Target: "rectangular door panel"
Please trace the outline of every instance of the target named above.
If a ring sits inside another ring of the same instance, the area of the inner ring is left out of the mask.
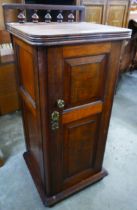
[[[85,5],[85,20],[88,22],[96,23],[100,24],[99,23],[101,24],[103,22],[102,18],[103,18],[104,5]]]
[[[67,106],[70,107],[85,104],[90,102],[99,100],[103,100],[105,83],[106,74],[106,70],[105,66],[107,65],[107,54],[103,54],[103,55],[81,57],[79,57],[67,59],[64,60],[64,69],[65,67],[64,76],[64,98]]]
[[[108,15],[107,24],[109,25],[121,27],[124,26],[125,19],[126,9],[127,9],[126,5],[110,5],[108,8]]]
[[[63,134],[64,132],[63,139],[63,174],[64,186],[69,185],[70,181],[71,183],[73,182],[74,183],[80,179],[82,179],[86,177],[90,174],[95,172],[94,163],[96,152],[95,154],[95,149],[97,145],[98,134],[99,124],[100,114],[95,114],[97,115],[90,116],[86,118],[69,123],[63,125]]]

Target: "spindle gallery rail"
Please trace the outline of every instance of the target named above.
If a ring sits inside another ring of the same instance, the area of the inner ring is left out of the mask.
[[[23,23],[27,22],[27,20],[26,11],[31,10],[31,11],[33,10],[34,11],[31,17],[32,22],[34,23],[38,23],[40,19],[38,15],[38,11],[45,11],[44,22],[49,23],[53,20],[52,19],[51,11],[58,11],[58,13],[56,17],[57,22],[61,23],[64,19],[64,15],[66,11],[70,11],[70,12],[67,16],[67,21],[69,22],[73,22],[77,20],[76,15],[76,13],[78,13],[79,21],[84,21],[85,13],[85,7],[83,6],[64,5],[54,5],[36,4],[19,4],[15,3],[11,4],[5,4],[7,3],[3,4],[4,22],[6,23],[10,21],[7,21],[7,11],[10,10],[15,10],[19,11],[19,14],[17,16],[19,23]]]

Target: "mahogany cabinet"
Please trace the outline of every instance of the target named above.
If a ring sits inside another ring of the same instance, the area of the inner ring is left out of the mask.
[[[99,23],[109,25],[122,27],[126,27],[128,22],[128,12],[130,4],[130,0],[91,0],[81,0],[81,4],[85,6],[86,8],[86,17],[85,15],[86,21],[94,23]]]
[[[11,23],[7,24],[7,29],[12,35],[16,56],[18,75],[18,88],[22,104],[22,109],[27,152],[24,155],[25,159],[44,204],[50,206],[74,193],[103,178],[108,173],[102,167],[104,153],[115,88],[118,72],[120,52],[123,40],[130,38],[131,32],[129,29],[125,29],[88,23],[79,23],[27,23],[23,24],[15,23]]]
[[[11,46],[11,42],[10,37],[8,32],[3,30],[0,30],[0,116],[6,114],[11,113],[9,112],[14,112],[19,109],[19,102],[17,89],[16,78],[15,64],[14,59],[13,50]]]
[[[16,80],[15,65],[14,63],[7,63],[3,64],[0,64],[0,116],[6,114],[13,112],[14,112],[19,109],[19,102],[17,88]]]
[[[111,25],[121,27],[127,27],[128,21],[128,17],[130,2],[129,0],[108,0],[107,8],[107,12],[106,23],[107,25]]]
[[[137,21],[132,19],[129,22],[128,26],[132,31],[131,39],[127,41],[124,42],[123,48],[121,56],[122,60],[121,58],[120,70],[120,73],[127,72],[125,71],[129,71],[131,72],[137,68]]]
[[[2,3],[5,3],[3,2],[8,3],[16,3],[14,2],[18,3],[22,3],[25,1],[23,0],[7,0],[5,1],[1,1],[0,4],[0,30],[4,30],[4,21],[2,7]],[[11,19],[15,21],[17,16],[17,13],[14,11],[9,11],[7,15],[7,20],[11,20]],[[1,34],[0,37],[1,39]]]
[[[107,0],[99,0],[95,1],[91,0],[84,0],[80,2],[82,3],[81,4],[85,6],[85,20],[88,22],[103,24],[105,24],[106,19],[105,15],[107,11]]]

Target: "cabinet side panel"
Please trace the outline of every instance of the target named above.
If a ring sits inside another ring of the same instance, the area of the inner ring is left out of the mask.
[[[35,99],[35,92],[34,73],[33,58],[31,53],[20,47],[18,51],[19,55],[17,56],[19,56],[20,68],[20,82],[21,80],[20,84],[24,90],[25,91],[31,96],[34,101]]]
[[[15,51],[17,60],[18,85],[18,89],[21,101],[22,107],[23,120],[25,137],[27,151],[26,155],[28,164],[31,165],[32,171],[31,171],[33,178],[38,180],[39,183],[41,183],[41,186],[44,186],[44,179],[43,158],[43,151],[42,140],[41,123],[40,112],[39,91],[39,80],[38,76],[37,57],[37,53],[36,48],[32,47],[31,46],[16,38],[14,40]]]
[[[35,163],[35,168],[36,166],[39,170],[39,161],[40,163],[39,151],[40,147],[41,147],[39,139],[40,138],[39,133],[37,119],[36,115],[33,114],[25,103],[23,101],[22,105],[25,121],[25,128],[27,132],[27,143],[29,152],[31,155]]]

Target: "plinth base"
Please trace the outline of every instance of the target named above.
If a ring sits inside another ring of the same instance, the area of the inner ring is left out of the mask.
[[[55,196],[47,197],[46,195],[42,185],[39,181],[39,178],[35,178],[39,176],[36,173],[34,165],[33,167],[33,162],[31,158],[31,157],[28,152],[25,152],[24,155],[23,155],[30,172],[39,193],[44,204],[44,205],[49,206],[51,206],[62,200],[79,191],[100,180],[105,177],[109,173],[104,169],[103,169],[99,172],[86,179],[85,179],[79,183],[61,192],[54,195]]]

